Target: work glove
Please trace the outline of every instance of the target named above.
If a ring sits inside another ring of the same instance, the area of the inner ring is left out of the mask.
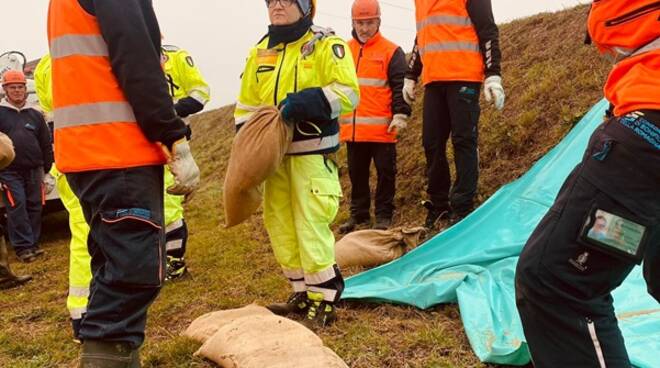
[[[46,195],[50,194],[54,189],[55,187],[55,179],[50,173],[46,173],[44,176],[42,181],[44,190]]]
[[[390,124],[389,125],[387,132],[390,133],[395,132],[399,133],[407,127],[407,124],[408,116],[404,114],[395,114]]]
[[[165,189],[168,193],[174,195],[187,195],[196,190],[200,182],[200,171],[192,155],[187,139],[183,138],[173,143],[171,151],[163,146],[165,154],[168,158],[168,165],[174,177],[175,184]]]
[[[412,104],[415,99],[415,93],[416,81],[411,79],[405,78],[404,80],[404,84],[402,92],[403,92],[403,97],[405,101],[408,105],[412,105]]]
[[[505,94],[504,90],[502,86],[502,77],[495,75],[486,78],[484,85],[484,94],[487,102],[490,102],[494,100],[494,105],[498,110],[502,110],[504,106],[505,100]]]

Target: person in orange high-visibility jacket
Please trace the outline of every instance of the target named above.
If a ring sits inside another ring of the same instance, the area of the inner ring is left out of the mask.
[[[83,343],[79,367],[139,367],[139,348],[144,340],[147,309],[156,297],[164,280],[165,250],[163,212],[163,165],[167,163],[175,178],[175,184],[167,189],[170,194],[190,194],[199,184],[199,170],[192,157],[185,135],[187,131],[185,124],[176,114],[160,62],[160,31],[151,0],[51,0],[48,17],[48,34],[52,67],[53,110],[55,127],[55,158],[58,169],[65,174],[71,188],[80,201],[86,221],[90,226],[88,241],[93,276],[87,310],[81,322],[79,335]]]
[[[566,180],[553,205],[529,239],[520,256],[516,272],[516,300],[529,350],[535,367],[627,367],[631,365],[613,307],[612,291],[624,281],[636,264],[642,263],[649,294],[660,302],[660,3],[654,0],[632,0],[628,1],[593,1],[588,21],[589,36],[598,49],[618,60],[611,71],[605,84],[605,95],[612,105],[607,118],[593,133],[582,160]],[[597,235],[597,229],[605,224],[604,234]]]
[[[450,224],[457,222],[471,212],[477,191],[478,177],[478,124],[480,112],[479,97],[482,82],[487,102],[493,100],[496,107],[502,110],[505,98],[500,71],[501,52],[499,46],[499,32],[493,17],[491,0],[416,0],[417,39],[404,84],[404,96],[409,103],[415,98],[414,89],[420,74],[424,85],[423,129],[422,138],[427,162],[428,192],[429,200],[422,202],[428,211],[425,226],[434,230],[439,219],[449,219]],[[456,169],[456,178],[452,187],[449,167],[446,152],[448,139],[451,135]]]
[[[370,211],[371,199],[369,181],[371,160],[375,164],[378,176],[375,200],[376,229],[387,229],[391,226],[394,207],[396,168],[396,147],[397,135],[406,127],[411,111],[410,105],[404,100],[402,90],[406,66],[405,54],[400,47],[383,37],[379,31],[381,20],[378,0],[356,0],[352,5],[353,37],[348,43],[352,53],[360,86],[361,101],[356,110],[340,118],[341,140],[347,143],[348,168],[351,181],[351,217],[338,229],[342,234],[351,231],[358,225],[368,225],[370,221]]]

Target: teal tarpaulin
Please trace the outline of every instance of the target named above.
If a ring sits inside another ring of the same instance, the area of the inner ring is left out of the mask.
[[[603,100],[595,106],[565,138],[561,143],[539,161],[521,178],[503,187],[462,222],[443,232],[398,260],[347,279],[343,299],[360,299],[368,301],[411,305],[424,309],[442,303],[458,303],[466,333],[474,351],[481,361],[499,364],[524,365],[530,360],[515,303],[514,276],[517,259],[527,239],[551,205],[562,183],[581,158],[591,134],[601,122],[608,103]],[[646,293],[646,287],[640,269],[636,268],[626,281],[614,294],[617,315],[633,364],[639,367],[660,367],[660,305]]]

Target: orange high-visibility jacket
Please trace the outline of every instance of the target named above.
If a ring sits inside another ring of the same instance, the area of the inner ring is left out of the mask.
[[[356,110],[340,117],[340,141],[359,142],[396,143],[396,132],[388,133],[387,130],[392,120],[392,92],[388,78],[388,71],[393,56],[399,47],[385,38],[379,32],[362,46],[357,40],[352,39],[348,42],[356,68],[360,90],[360,102]]]
[[[608,53],[623,59],[616,64],[610,73],[604,88],[605,96],[615,107],[614,112],[615,116],[621,116],[633,111],[646,109],[653,110],[660,110],[660,3],[656,0],[643,0],[615,1],[614,0],[593,2],[588,22],[589,32],[592,40],[603,53]]]
[[[78,0],[51,0],[49,9],[48,32],[50,51],[52,59],[53,98],[55,129],[55,158],[58,169],[63,173],[165,164],[166,159],[160,147],[146,138],[137,123],[133,109],[127,100],[112,70],[107,45],[102,35],[97,20],[80,6]]]
[[[416,0],[417,42],[423,67],[422,74],[422,80],[425,85],[437,81],[457,81],[484,82],[484,62],[480,47],[478,35],[468,13],[467,6],[467,0]]]

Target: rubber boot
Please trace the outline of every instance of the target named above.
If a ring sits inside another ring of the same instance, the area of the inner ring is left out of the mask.
[[[108,342],[97,340],[87,340],[83,342],[79,368],[140,368],[139,350],[131,347],[130,344],[121,342]]]
[[[298,315],[302,316],[306,315],[310,302],[307,298],[307,292],[297,292],[290,295],[289,299],[284,303],[274,303],[265,307],[275,314],[281,316]]]
[[[0,237],[0,289],[7,289],[19,286],[31,280],[32,276],[28,275],[24,276],[18,276],[14,274],[11,270],[9,265],[8,254],[4,237]]]

